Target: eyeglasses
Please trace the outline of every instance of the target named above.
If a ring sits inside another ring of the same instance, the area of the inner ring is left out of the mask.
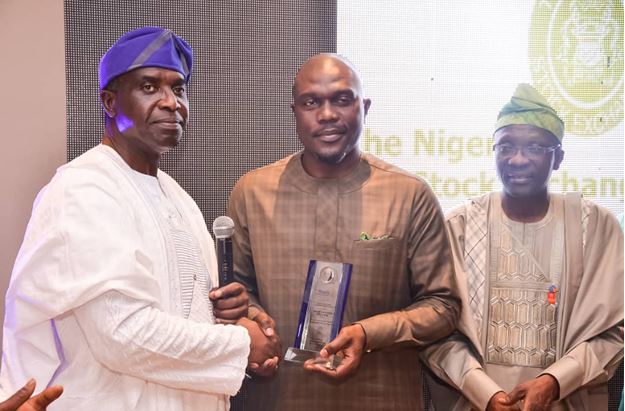
[[[535,160],[540,159],[547,154],[552,152],[561,147],[561,145],[559,144],[547,147],[535,144],[527,146],[520,147],[507,144],[493,144],[493,150],[499,158],[508,159],[514,156],[519,150],[525,158]]]

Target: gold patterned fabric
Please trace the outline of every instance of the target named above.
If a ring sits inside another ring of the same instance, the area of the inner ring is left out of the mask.
[[[564,255],[563,200],[558,196],[552,196],[547,214],[541,221],[533,223],[522,223],[513,221],[507,218],[501,207],[501,202],[497,195],[492,197],[497,200],[491,202],[492,218],[489,224],[490,243],[488,328],[485,354],[487,363],[546,368],[555,361],[556,349],[556,305],[548,302],[548,290],[553,286],[559,289]]]
[[[442,214],[433,193],[424,181],[370,155],[363,154],[360,163],[350,175],[335,179],[315,179],[306,174],[301,164],[301,152],[275,163],[247,174],[236,185],[231,195],[229,212],[237,227],[234,242],[235,276],[251,290],[253,303],[260,306],[274,318],[285,349],[293,344],[310,259],[353,263],[353,269],[343,324],[360,322],[367,333],[367,349],[356,375],[339,385],[304,371],[301,367],[282,362],[277,377],[270,380],[255,379],[248,385],[246,409],[261,410],[422,410],[420,365],[416,349],[452,333],[457,318],[459,303],[453,278],[453,266]],[[363,231],[372,239],[359,239]]]

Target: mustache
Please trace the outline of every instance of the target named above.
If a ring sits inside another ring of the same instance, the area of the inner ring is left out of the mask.
[[[333,134],[342,134],[346,132],[347,131],[347,127],[340,127],[333,126],[329,127],[325,127],[317,130],[314,134],[316,136],[328,135]]]
[[[183,117],[177,114],[172,113],[172,115],[160,116],[152,118],[151,121],[153,123],[175,123],[184,124],[185,121]]]

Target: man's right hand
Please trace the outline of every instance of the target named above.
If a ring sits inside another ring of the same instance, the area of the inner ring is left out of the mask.
[[[55,400],[62,394],[63,390],[62,386],[55,386],[47,388],[45,390],[31,398],[31,396],[34,391],[36,384],[34,379],[30,379],[27,384],[6,400],[0,403],[0,411],[45,411],[48,405]]]
[[[276,331],[275,320],[265,312],[259,312],[254,318],[254,320],[259,326],[265,335],[269,338],[276,349],[276,356],[266,360],[264,363],[250,363],[250,370],[255,374],[264,377],[272,377],[277,371],[279,362],[281,361],[282,355],[282,348],[281,341]]]
[[[279,338],[273,329],[270,331],[266,329],[271,327],[262,328],[259,322],[253,321],[246,318],[242,318],[237,321],[237,324],[245,327],[248,331],[251,341],[250,354],[248,360],[248,365],[250,370],[259,375],[268,377],[273,375],[277,371],[279,360],[281,356],[281,347]],[[270,319],[269,315],[262,313]],[[273,324],[273,319],[270,323]]]
[[[249,299],[247,291],[243,285],[237,282],[233,282],[222,287],[214,289],[209,292],[209,297],[213,304],[214,314],[218,323],[232,324],[236,322],[239,318],[246,317],[248,313]]]
[[[520,411],[518,404],[508,405],[510,400],[507,394],[502,391],[499,391],[491,397],[487,406],[486,411]]]

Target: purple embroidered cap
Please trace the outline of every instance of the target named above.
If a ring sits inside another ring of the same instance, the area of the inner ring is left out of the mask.
[[[180,72],[188,83],[192,71],[193,53],[191,47],[180,37],[169,30],[158,27],[143,27],[128,32],[121,36],[101,58],[99,68],[99,78],[100,90],[104,89],[113,79],[132,70],[143,67],[159,67]]]

